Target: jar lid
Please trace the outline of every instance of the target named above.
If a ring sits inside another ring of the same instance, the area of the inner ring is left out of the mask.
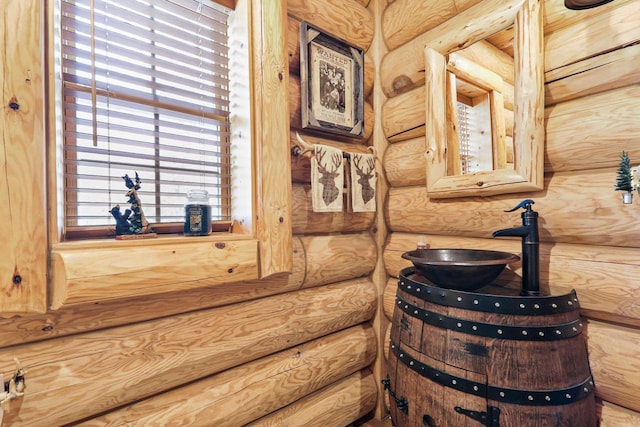
[[[203,198],[209,199],[209,194],[207,190],[199,188],[195,189],[191,189],[187,191],[187,196],[191,198],[191,197],[200,199]]]

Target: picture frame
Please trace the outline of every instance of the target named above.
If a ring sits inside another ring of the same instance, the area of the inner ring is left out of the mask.
[[[362,139],[364,132],[364,104],[363,93],[364,51],[303,21],[300,26],[300,64],[301,86],[301,114],[302,128]]]

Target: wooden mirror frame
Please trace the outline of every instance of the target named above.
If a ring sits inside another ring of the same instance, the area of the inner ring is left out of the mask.
[[[425,47],[426,125],[427,191],[429,198],[447,198],[471,196],[483,196],[541,190],[544,186],[544,78],[543,55],[543,17],[541,0],[525,0],[517,10],[513,19],[509,21],[509,8],[489,12],[484,18],[484,22],[496,22],[501,18],[504,23],[502,30],[514,25],[514,61],[515,65],[514,102],[514,168],[478,172],[466,175],[447,176],[447,133],[448,127],[446,109],[447,92],[445,55],[461,49],[490,35],[481,31],[471,34],[452,25],[451,30],[439,40]],[[437,49],[442,44],[452,47],[448,49]]]

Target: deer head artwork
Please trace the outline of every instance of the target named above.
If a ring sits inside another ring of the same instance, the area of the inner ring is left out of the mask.
[[[363,201],[366,205],[375,195],[375,190],[371,187],[370,180],[374,176],[375,172],[375,165],[374,160],[371,156],[366,158],[366,165],[367,169],[364,172],[364,165],[362,166],[360,165],[360,161],[363,157],[356,154],[352,154],[354,157],[353,164],[355,167],[358,178],[357,182],[361,185],[362,189],[362,193],[361,193]]]
[[[337,187],[335,180],[340,174],[339,168],[342,164],[342,155],[337,153],[332,153],[332,155],[323,162],[326,151],[320,148],[315,152],[315,156],[317,163],[317,170],[321,176],[318,181],[323,187],[322,198],[326,205],[329,205],[336,200],[341,193],[341,189]]]

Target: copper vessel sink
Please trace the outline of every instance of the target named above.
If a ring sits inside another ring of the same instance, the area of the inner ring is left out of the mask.
[[[512,253],[488,250],[442,248],[444,249],[418,249],[403,253],[402,258],[412,261],[415,268],[415,272],[422,276],[434,285],[444,288],[466,291],[472,291],[480,288],[490,283],[497,278],[507,264],[519,261],[520,257]]]

